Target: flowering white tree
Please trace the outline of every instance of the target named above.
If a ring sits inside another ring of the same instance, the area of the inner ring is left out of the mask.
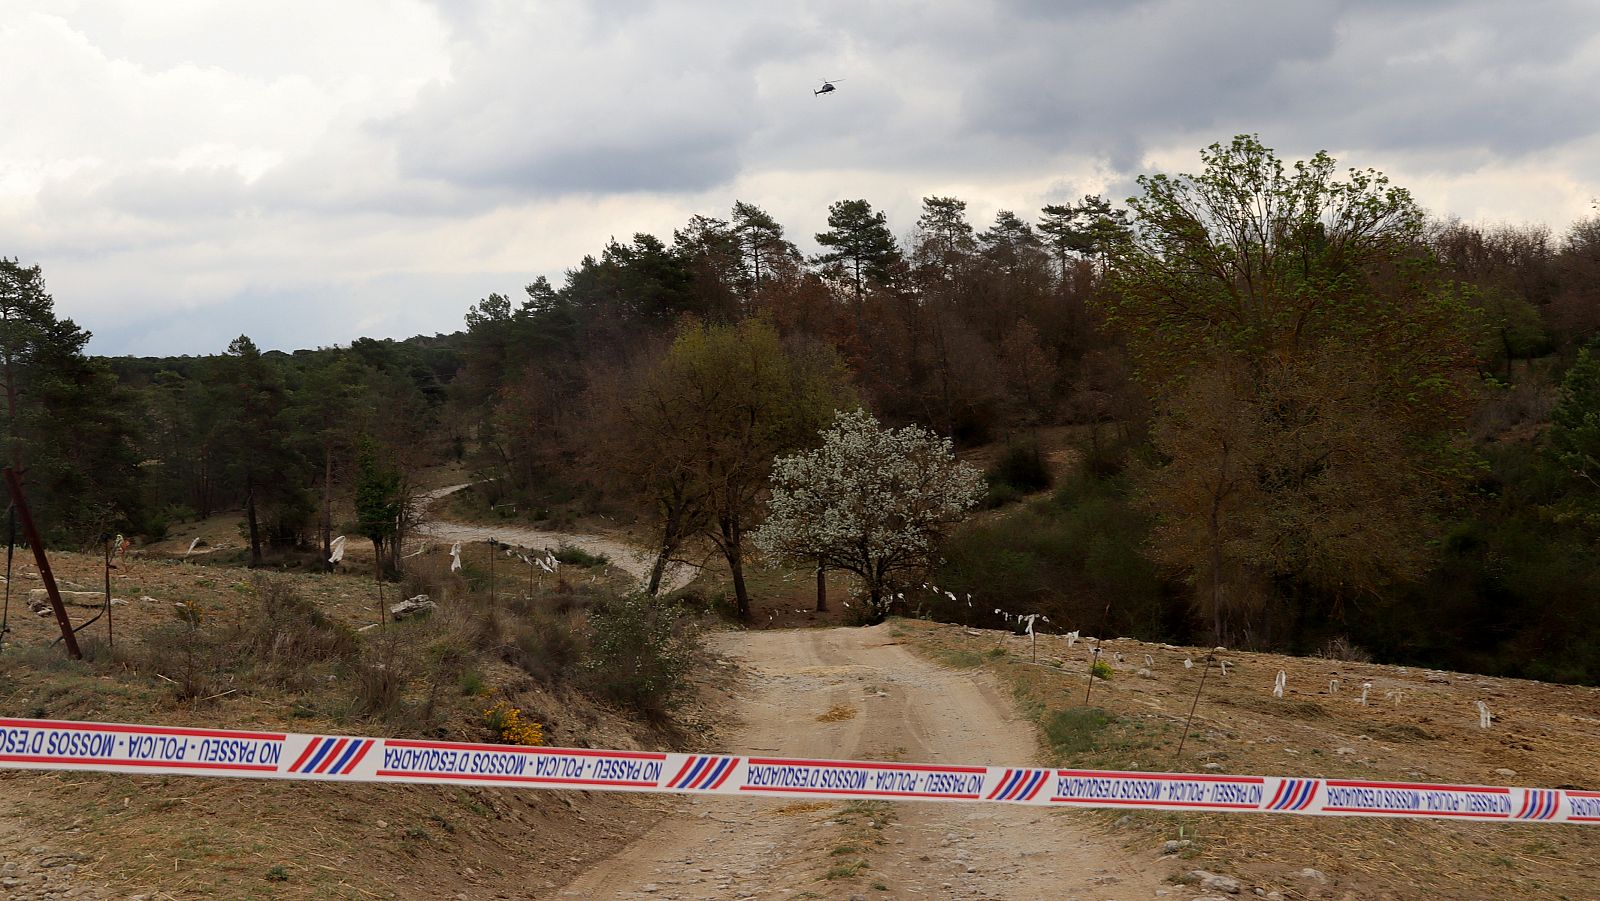
[[[863,579],[870,597],[870,618],[877,622],[887,614],[890,586],[932,566],[939,539],[977,505],[985,488],[979,471],[955,459],[950,442],[917,426],[883,429],[870,413],[859,410],[837,413],[820,449],[774,460],[769,517],[755,535],[755,543],[769,554],[851,572]]]

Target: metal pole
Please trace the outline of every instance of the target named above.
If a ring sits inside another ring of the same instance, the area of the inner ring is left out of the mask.
[[[14,468],[6,467],[3,473],[27,541],[33,550],[43,583],[62,634],[63,641],[70,655],[76,659],[81,659],[82,655],[51,570],[47,556],[40,540],[23,494],[19,477]]]

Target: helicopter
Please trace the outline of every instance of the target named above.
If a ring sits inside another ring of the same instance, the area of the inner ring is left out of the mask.
[[[825,79],[820,89],[814,91],[814,96],[835,91],[835,82],[842,82],[844,79]]]

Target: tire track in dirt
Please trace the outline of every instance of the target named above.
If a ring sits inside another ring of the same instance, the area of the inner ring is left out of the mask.
[[[840,818],[846,802],[799,804],[760,799],[677,799],[666,816],[641,838],[547,897],[698,899],[802,897],[945,898],[1042,898],[1146,899],[1185,892],[1162,881],[1154,856],[1136,856],[1102,836],[1077,812],[993,805],[906,802],[894,806],[881,833],[884,843],[864,853],[868,866],[852,881],[827,881],[828,869],[855,858],[835,853],[850,837]],[[740,722],[724,751],[820,758],[898,759],[910,762],[1029,764],[1038,757],[1033,728],[1013,714],[1010,701],[985,677],[939,667],[907,653],[884,627],[725,633],[712,640],[717,652],[739,660],[748,675],[736,713]],[[830,723],[817,718],[834,708],[855,708],[856,715]]]

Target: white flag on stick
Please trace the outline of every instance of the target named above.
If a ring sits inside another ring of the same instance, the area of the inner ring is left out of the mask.
[[[344,554],[346,540],[346,536],[340,535],[332,540],[330,547],[330,554],[329,563],[336,564],[340,562]]]
[[[458,541],[453,544],[450,552],[452,559],[450,570],[453,572],[461,571],[462,566],[460,555],[460,542]]]

